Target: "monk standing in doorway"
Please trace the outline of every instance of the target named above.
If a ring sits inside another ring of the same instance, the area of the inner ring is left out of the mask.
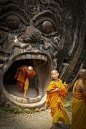
[[[28,89],[29,83],[29,79],[32,79],[35,75],[35,71],[34,71],[32,66],[23,65],[18,68],[17,69],[15,77],[16,80],[17,78],[17,87],[21,89],[22,93],[24,90],[24,96],[22,97],[27,98],[28,98],[26,95]]]

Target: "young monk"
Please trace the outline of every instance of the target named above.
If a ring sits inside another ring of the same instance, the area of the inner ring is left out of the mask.
[[[86,77],[86,69],[81,69],[79,72],[79,78],[75,83],[73,89],[73,94],[74,96],[72,100],[72,120],[71,129],[86,129],[86,81],[85,83]]]
[[[47,95],[46,102],[48,107],[49,104],[51,108],[51,116],[53,117],[52,121],[53,123],[53,127],[51,127],[51,129],[55,129],[55,127],[56,125],[60,127],[62,126],[58,123],[58,121],[62,121],[64,123],[68,125],[70,125],[69,117],[68,116],[63,107],[65,100],[65,95],[68,95],[67,86],[67,84],[66,83],[62,84],[62,81],[59,79],[58,78],[59,74],[57,70],[52,70],[51,72],[51,76],[53,79],[54,80],[50,82],[48,87],[46,91]]]
[[[22,66],[18,68],[16,72],[15,79],[17,79],[17,87],[21,89],[22,93],[24,90],[24,96],[22,97],[27,98],[28,98],[26,95],[28,89],[29,83],[29,81],[28,76],[31,80],[34,76],[35,75],[35,71],[34,71],[32,66],[22,65]]]

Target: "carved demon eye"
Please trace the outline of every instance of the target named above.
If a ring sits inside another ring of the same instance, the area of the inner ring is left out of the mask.
[[[48,21],[44,21],[42,24],[42,31],[47,34],[51,33],[52,32],[53,32],[54,27],[52,23],[53,22]]]
[[[19,27],[20,23],[20,21],[18,17],[14,15],[11,15],[7,17],[5,21],[6,26],[10,29],[15,30]]]
[[[37,29],[41,31],[43,35],[45,35],[49,37],[49,36],[53,36],[57,34],[58,33],[58,29],[57,24],[53,21],[54,20],[49,17],[48,18],[44,17],[43,17],[38,19],[37,20],[34,25]]]

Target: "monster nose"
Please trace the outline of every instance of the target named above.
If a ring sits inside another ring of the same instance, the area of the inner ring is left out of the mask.
[[[33,26],[28,26],[25,32],[25,33],[30,39],[31,40],[39,40],[41,36],[41,32]]]

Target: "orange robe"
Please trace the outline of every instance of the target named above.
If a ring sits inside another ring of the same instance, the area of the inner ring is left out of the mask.
[[[49,104],[51,108],[51,115],[53,118],[52,122],[55,123],[59,122],[57,121],[62,121],[64,123],[68,125],[70,125],[69,117],[68,116],[63,107],[65,100],[65,95],[68,95],[67,86],[67,85],[65,82],[64,85],[60,79],[58,79],[58,85],[56,82],[52,81],[50,82],[48,87],[46,91],[51,91],[56,89],[57,88],[61,87],[62,91],[59,92],[47,93],[46,103],[48,107]]]
[[[72,100],[72,120],[71,129],[86,129],[86,100],[83,94],[81,93],[79,93],[75,92],[75,90],[78,80],[77,80],[74,85],[73,90],[73,94],[74,96]],[[86,89],[86,82],[84,82],[85,86]]]
[[[18,79],[17,83],[17,87],[21,89],[21,91],[24,91],[24,84],[27,77],[29,77],[31,80],[35,74],[35,73],[34,69],[31,74],[27,74],[29,73],[25,72],[25,68],[23,64],[21,67],[22,67],[22,71],[21,69],[18,73],[17,81]],[[28,66],[25,65],[27,68]]]

